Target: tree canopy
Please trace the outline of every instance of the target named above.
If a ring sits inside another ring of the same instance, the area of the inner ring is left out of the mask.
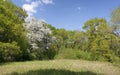
[[[26,34],[25,30],[22,25],[25,21],[24,20],[27,16],[26,12],[22,10],[23,9],[13,4],[11,1],[7,0],[6,1],[0,0],[0,42],[7,43],[11,43],[12,45],[12,42],[16,42],[17,44],[20,48],[20,50],[25,51],[26,49],[27,43],[26,45],[27,41],[26,38]]]

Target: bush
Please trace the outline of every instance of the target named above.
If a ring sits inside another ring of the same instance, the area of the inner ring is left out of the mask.
[[[105,55],[98,54],[94,52],[90,52],[84,51],[77,49],[66,48],[62,48],[55,57],[55,59],[81,59],[93,61],[106,61],[104,62],[108,61],[106,62],[116,63],[120,63],[120,59],[118,56],[117,57],[113,51],[111,54],[103,54]]]
[[[35,53],[30,53],[29,55],[29,59],[32,60],[38,59],[37,58],[37,57]]]
[[[74,50],[70,48],[61,48],[61,51],[60,49],[58,53],[55,57],[55,59],[77,59],[76,54],[76,50]]]
[[[79,50],[79,51],[76,52],[76,57],[80,59],[91,60],[92,60],[91,57],[91,53],[89,52],[87,52]]]
[[[67,48],[63,48],[57,53],[59,54],[55,56],[55,59],[80,59],[91,60],[91,53],[79,50],[80,49],[75,49]]]
[[[47,56],[48,59],[54,59],[54,57],[58,52],[59,49],[58,48],[56,44],[52,44],[50,45],[49,45],[47,49],[44,51],[44,55]]]
[[[32,60],[42,60],[46,59],[44,60],[49,59],[54,59],[54,57],[58,52],[59,49],[58,49],[56,44],[50,44],[50,45],[45,47],[45,49],[41,48],[40,48],[36,50],[32,50],[29,54],[29,59]]]
[[[8,43],[4,43],[0,42],[0,62],[12,61],[19,60],[18,58],[20,57],[21,53],[19,46],[18,47],[16,42]]]

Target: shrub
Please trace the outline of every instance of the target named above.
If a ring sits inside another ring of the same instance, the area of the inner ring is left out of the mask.
[[[18,47],[16,42],[8,43],[4,43],[0,42],[0,62],[12,61],[19,60],[18,58],[20,57],[21,53],[19,46]]]
[[[61,51],[60,49],[58,53],[55,57],[55,59],[77,59],[76,56],[76,50],[74,50],[70,48],[61,48]]]
[[[79,50],[80,49],[75,49],[67,48],[63,48],[57,53],[59,54],[55,56],[55,59],[80,59],[91,60],[91,53]]]
[[[79,51],[76,52],[76,57],[79,59],[92,60],[91,57],[91,53],[89,52],[87,52],[79,50]]]
[[[54,57],[58,52],[58,48],[56,44],[53,44],[49,45],[47,49],[44,51],[44,55],[48,57],[48,59],[54,59]]]
[[[58,53],[58,49],[56,44],[50,44],[50,45],[45,47],[45,48],[46,49],[40,48],[36,50],[32,50],[32,51],[29,55],[30,60],[39,60],[50,59],[54,59],[54,56]]]

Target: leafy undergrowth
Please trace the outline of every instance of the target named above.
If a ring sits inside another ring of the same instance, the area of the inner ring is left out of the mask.
[[[51,60],[37,61],[33,61],[21,62],[17,62],[2,64],[0,66],[0,75],[119,75],[120,73],[120,67],[114,66],[113,64],[105,62],[90,61],[78,60],[69,60],[63,59],[65,60]]]

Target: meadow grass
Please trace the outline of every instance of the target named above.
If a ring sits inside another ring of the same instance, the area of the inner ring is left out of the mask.
[[[3,64],[0,65],[0,75],[120,75],[120,67],[115,66],[111,63],[103,62],[92,61],[78,60],[70,60],[64,59],[62,60],[51,60],[37,61],[33,61],[19,62],[15,62]]]

